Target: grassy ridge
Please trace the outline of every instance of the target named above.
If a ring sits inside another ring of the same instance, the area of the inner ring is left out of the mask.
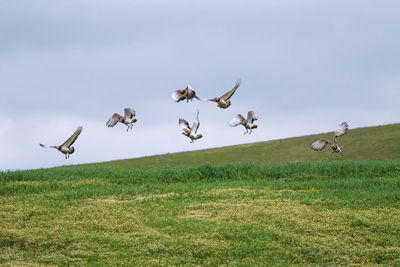
[[[265,142],[218,148],[205,150],[161,155],[132,159],[120,160],[87,165],[90,166],[128,167],[194,166],[208,163],[211,164],[220,164],[231,162],[270,163],[271,162],[277,163],[286,162],[311,162],[324,161],[347,160],[375,160],[400,159],[400,124],[392,124],[390,125],[352,129],[344,136],[338,139],[339,145],[344,147],[345,157],[337,157],[331,153],[329,148],[319,152],[311,151],[310,144],[319,138],[327,138],[332,141],[333,133],[328,133],[277,140]]]
[[[106,265],[128,264],[143,265],[178,265],[183,264],[206,265],[251,265],[262,263],[273,263],[277,265],[296,264],[400,264],[400,160],[368,162],[332,162],[269,164],[226,164],[218,166],[208,164],[195,167],[126,169],[101,167],[64,168],[0,173],[0,264],[25,265],[29,263],[67,265],[73,264]]]

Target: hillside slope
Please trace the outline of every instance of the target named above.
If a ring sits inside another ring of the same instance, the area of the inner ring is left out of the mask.
[[[344,156],[337,156],[331,153],[331,149],[327,148],[320,152],[315,152],[310,149],[310,144],[319,138],[327,138],[332,141],[333,132],[319,134],[278,140],[218,148],[203,150],[159,155],[147,157],[121,160],[98,163],[88,165],[116,167],[143,167],[166,166],[190,166],[207,163],[218,164],[230,162],[249,162],[253,163],[284,162],[307,162],[324,161],[347,160],[373,160],[396,159],[400,159],[400,124],[391,124],[389,125],[352,129],[344,136],[339,139],[339,144],[344,147]]]

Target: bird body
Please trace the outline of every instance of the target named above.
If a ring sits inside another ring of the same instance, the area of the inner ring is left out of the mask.
[[[237,81],[234,87],[226,93],[223,96],[210,99],[205,99],[205,101],[209,101],[216,102],[218,107],[224,109],[228,108],[231,104],[231,101],[229,100],[235,92],[240,85],[240,81]]]
[[[244,134],[248,133],[251,134],[253,129],[257,128],[258,127],[255,123],[254,125],[254,121],[258,120],[258,113],[255,111],[249,111],[246,120],[241,114],[237,114],[229,123],[230,126],[234,127],[240,125],[244,126],[246,130],[246,131]]]
[[[196,98],[197,100],[201,100],[200,98],[196,96],[196,92],[188,85],[185,89],[179,90],[174,91],[171,95],[171,97],[175,102],[179,102],[186,99],[187,102],[189,102],[189,100],[193,101],[193,98]]]
[[[316,151],[320,151],[324,149],[328,143],[330,147],[333,153],[341,153],[342,156],[343,154],[342,150],[343,146],[341,148],[337,143],[337,137],[343,136],[347,132],[349,128],[347,122],[342,122],[339,126],[335,132],[334,137],[334,141],[333,143],[328,140],[323,138],[318,140],[311,144],[311,148]]]
[[[198,119],[199,111],[197,111],[197,116],[194,122],[193,123],[192,127],[190,127],[188,122],[187,121],[183,119],[179,119],[179,124],[183,130],[182,134],[186,136],[191,139],[191,143],[195,142],[193,141],[201,138],[204,136],[201,134],[197,134],[197,130],[198,130],[200,124]]]
[[[127,131],[133,128],[133,124],[137,122],[137,119],[135,118],[136,114],[135,110],[134,110],[130,108],[125,108],[124,111],[124,117],[118,114],[119,113],[114,113],[106,123],[106,126],[111,127],[113,127],[119,122],[127,126]]]
[[[75,149],[72,145],[76,140],[82,131],[82,126],[79,126],[70,138],[65,141],[62,145],[56,146],[47,146],[43,144],[39,144],[41,147],[46,148],[54,148],[58,150],[62,153],[65,154],[65,159],[69,158],[70,154],[73,154],[75,150]]]

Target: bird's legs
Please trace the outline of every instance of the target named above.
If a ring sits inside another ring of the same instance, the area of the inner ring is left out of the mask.
[[[249,136],[252,132],[252,129],[250,129]]]
[[[133,125],[132,124],[128,124],[127,127],[127,132],[131,129],[132,131]]]
[[[246,127],[246,131],[247,132],[243,133],[244,134],[248,133],[248,129]]]

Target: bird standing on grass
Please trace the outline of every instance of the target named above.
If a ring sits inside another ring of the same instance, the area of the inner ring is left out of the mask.
[[[324,149],[325,148],[328,143],[331,149],[332,149],[333,153],[337,153],[340,152],[342,156],[343,154],[342,150],[343,146],[339,147],[337,143],[337,137],[343,136],[349,129],[347,122],[342,122],[339,126],[335,132],[334,137],[334,141],[332,144],[329,140],[322,138],[318,140],[311,144],[311,148],[316,151],[320,151]]]
[[[210,99],[205,99],[205,101],[209,101],[216,102],[219,108],[225,109],[229,107],[231,105],[231,101],[229,100],[231,97],[235,92],[240,85],[240,81],[237,81],[234,87],[226,93],[223,96]]]
[[[255,111],[249,111],[246,120],[241,114],[237,114],[229,123],[230,126],[234,127],[239,125],[243,125],[245,127],[246,131],[244,134],[248,133],[251,134],[253,129],[257,128],[258,126],[253,123],[255,122],[253,121],[258,120],[258,113]]]
[[[72,148],[72,145],[76,140],[82,131],[82,126],[79,126],[70,138],[67,139],[62,145],[58,146],[47,146],[43,144],[39,144],[41,147],[46,148],[54,148],[58,150],[62,153],[65,154],[65,158],[68,159],[70,154],[73,154],[75,150],[73,146]]]
[[[133,128],[133,124],[137,122],[137,119],[135,118],[136,114],[135,110],[134,110],[130,108],[125,108],[124,111],[124,117],[123,117],[117,113],[114,113],[110,119],[106,122],[106,126],[111,127],[113,127],[119,122],[124,124],[127,125],[127,131]]]
[[[189,100],[193,100],[193,98],[196,98],[197,100],[201,100],[198,96],[197,98],[196,92],[188,85],[185,89],[179,90],[174,91],[171,95],[171,97],[175,102],[179,102],[186,99],[187,102],[189,102]]]
[[[188,122],[187,121],[183,119],[179,119],[179,124],[183,130],[184,131],[182,134],[190,138],[191,140],[190,144],[191,143],[195,142],[193,141],[203,137],[202,134],[197,134],[197,130],[198,130],[200,124],[198,119],[199,111],[197,111],[197,116],[194,122],[193,123],[192,127],[190,127]]]

